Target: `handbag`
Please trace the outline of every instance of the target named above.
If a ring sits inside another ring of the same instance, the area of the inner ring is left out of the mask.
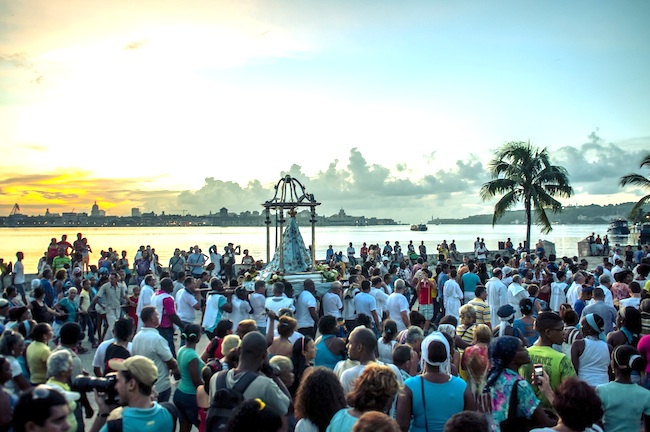
[[[500,430],[503,432],[529,432],[533,427],[532,421],[524,417],[518,417],[517,413],[518,403],[518,383],[522,380],[516,380],[511,393],[507,419],[500,422]]]

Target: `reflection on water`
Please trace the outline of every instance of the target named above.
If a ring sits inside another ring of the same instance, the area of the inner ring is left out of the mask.
[[[15,251],[25,252],[25,268],[27,273],[35,272],[38,259],[43,255],[52,237],[60,238],[61,234],[67,234],[70,242],[74,241],[77,232],[82,232],[92,248],[91,263],[97,263],[100,251],[111,247],[119,251],[126,250],[131,260],[140,245],[150,245],[155,248],[163,265],[167,264],[175,248],[187,249],[197,243],[207,255],[209,246],[216,244],[221,252],[228,241],[249,250],[255,259],[266,259],[266,229],[262,227],[147,227],[67,228],[58,227],[54,228],[0,228],[0,256],[7,261],[15,261]],[[326,250],[331,243],[335,251],[346,251],[348,243],[352,242],[358,256],[363,242],[383,244],[387,241],[399,241],[404,250],[411,239],[416,246],[423,240],[429,254],[434,253],[437,244],[445,240],[449,243],[454,239],[461,252],[470,251],[477,236],[484,238],[488,249],[497,249],[498,242],[510,237],[515,246],[525,238],[525,225],[429,225],[426,232],[412,232],[409,225],[392,226],[352,227],[316,227],[316,259],[324,259]],[[541,235],[536,227],[532,228],[531,241],[533,245],[541,238],[555,243],[558,256],[572,256],[577,254],[577,242],[593,232],[602,236],[606,233],[607,224],[597,225],[557,225],[549,235]],[[311,244],[311,226],[301,226],[301,233],[307,245]],[[275,244],[275,227],[271,227],[271,249]]]

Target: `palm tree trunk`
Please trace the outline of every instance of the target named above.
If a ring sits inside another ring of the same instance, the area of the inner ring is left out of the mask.
[[[531,215],[531,201],[529,197],[525,197],[525,202],[526,226],[526,242],[525,249],[527,253],[530,253],[531,227],[532,222]]]

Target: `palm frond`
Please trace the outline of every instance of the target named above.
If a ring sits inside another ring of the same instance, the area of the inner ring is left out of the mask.
[[[499,194],[510,191],[516,188],[517,184],[513,180],[505,178],[497,178],[499,179],[492,180],[482,185],[481,189],[479,193],[482,200],[487,200],[492,198]]]
[[[494,226],[499,218],[507,211],[513,207],[518,203],[520,198],[518,190],[512,190],[504,195],[495,205],[492,223]]]
[[[650,153],[643,158],[641,164],[640,163],[640,168],[642,168],[646,165],[648,165],[650,168]]]
[[[631,215],[641,210],[645,204],[650,203],[650,194],[641,198],[633,207],[630,211],[630,215]]]
[[[650,179],[647,178],[639,174],[631,173],[620,178],[620,183],[619,181],[620,186],[624,187],[628,185],[638,186],[644,188],[650,188]]]

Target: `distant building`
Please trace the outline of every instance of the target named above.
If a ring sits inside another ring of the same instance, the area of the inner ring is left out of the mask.
[[[132,208],[131,211],[131,217],[141,217],[141,213],[139,208]]]

